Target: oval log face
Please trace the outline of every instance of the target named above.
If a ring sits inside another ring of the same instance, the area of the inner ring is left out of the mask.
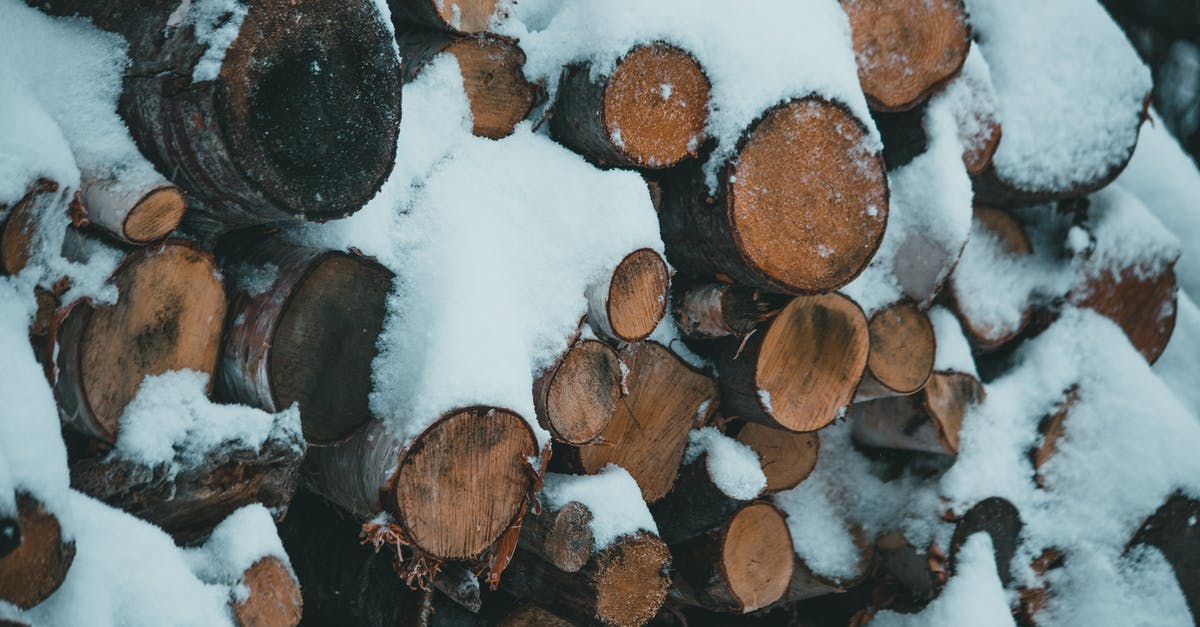
[[[730,522],[722,546],[722,562],[725,576],[731,591],[741,603],[744,612],[754,611],[779,600],[788,589],[795,561],[790,533],[783,515],[772,505],[765,503],[754,503],[739,511]]]
[[[17,497],[18,522],[20,530],[20,544],[0,559],[0,601],[11,603],[21,609],[29,609],[49,597],[61,584],[67,575],[75,554],[74,542],[63,542],[61,526],[56,516],[47,510],[41,502],[27,494],[18,492]]]
[[[180,189],[173,185],[164,185],[149,192],[130,209],[123,226],[123,235],[133,243],[144,244],[164,237],[177,228],[187,208],[187,203]]]
[[[921,389],[930,377],[935,361],[936,341],[932,324],[928,316],[910,303],[901,302],[878,312],[869,321],[870,347],[867,368],[877,381],[889,390],[898,394],[911,394]]]
[[[1090,309],[1114,321],[1126,335],[1132,344],[1146,359],[1148,363],[1154,363],[1166,348],[1175,328],[1177,291],[1174,267],[1154,275],[1141,268],[1124,268],[1116,275],[1103,271],[1089,278],[1085,286],[1069,295],[1068,299],[1077,306]]]
[[[670,277],[665,260],[656,252],[650,249],[640,249],[626,256],[613,273],[609,286],[609,291],[606,304],[608,323],[617,338],[627,342],[641,341],[651,334],[665,314]]]
[[[881,242],[888,215],[888,189],[882,157],[867,148],[867,128],[842,105],[813,97],[794,100],[770,111],[751,129],[727,178],[729,228],[745,263],[779,289],[792,293],[822,293],[849,283],[867,265]]]
[[[759,457],[763,472],[768,481],[764,493],[776,493],[796,486],[809,476],[817,463],[819,451],[819,437],[817,433],[793,433],[751,422],[746,422],[737,433],[737,440],[743,444],[750,446]]]
[[[668,547],[659,538],[645,533],[639,533],[632,537],[620,540],[592,559],[599,565],[595,575],[596,587],[595,618],[605,625],[643,625],[653,618],[665,599],[669,586],[669,578],[666,574],[666,567],[671,561]]]
[[[568,351],[552,375],[545,401],[545,418],[552,433],[559,440],[573,444],[587,444],[601,434],[611,419],[620,395],[620,363],[616,352],[603,342],[596,340],[580,340]]]
[[[299,623],[301,616],[302,600],[299,585],[286,565],[278,557],[268,556],[258,560],[244,572],[240,583],[250,590],[246,599],[232,604],[238,625],[261,627],[293,627]]]
[[[374,194],[389,173],[394,157],[394,141],[380,141],[398,134],[401,77],[393,39],[372,3],[340,0],[263,0],[251,3],[237,38],[227,50],[218,78],[218,105],[231,148],[231,156],[245,176],[291,213],[313,221],[341,217],[358,209]]]
[[[491,18],[496,12],[497,0],[400,0],[409,4],[415,4],[421,2],[432,4],[435,11],[442,22],[448,27],[458,32],[467,33],[478,33],[487,30]]]

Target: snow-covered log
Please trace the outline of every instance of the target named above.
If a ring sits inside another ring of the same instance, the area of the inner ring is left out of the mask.
[[[1032,303],[1027,303],[1013,311],[995,308],[996,300],[988,297],[1000,290],[1006,274],[1021,272],[1021,259],[1034,255],[1033,247],[1022,225],[1010,213],[978,205],[974,210],[971,236],[949,281],[947,295],[966,335],[975,349],[984,351],[994,349],[1013,340],[1026,328],[1033,313]]]
[[[609,274],[588,288],[587,294],[589,306],[587,317],[589,325],[604,336],[623,342],[638,342],[649,336],[658,325],[666,312],[670,277],[670,272],[664,258],[653,250],[644,248],[632,252],[625,256]]]
[[[19,491],[16,495],[16,519],[19,543],[0,558],[0,600],[22,609],[33,607],[54,593],[64,581],[73,562],[75,554],[75,543],[65,536],[59,518],[46,509],[45,505],[31,494]]]

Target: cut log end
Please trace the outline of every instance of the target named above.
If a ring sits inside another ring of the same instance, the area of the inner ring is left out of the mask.
[[[666,545],[659,538],[640,532],[635,538],[619,542],[594,557],[597,561],[595,619],[605,625],[641,625],[650,621],[664,602],[669,586],[669,580],[665,575],[664,566],[670,563],[670,554]]]
[[[532,483],[533,474],[528,459],[537,454],[535,439],[528,424],[517,414],[501,409],[473,407],[448,414],[426,430],[401,459],[392,484],[386,488],[385,505],[397,518],[412,542],[429,554],[444,559],[471,559],[481,554],[517,519]]]
[[[180,189],[173,185],[166,185],[150,191],[129,210],[122,228],[123,237],[131,243],[142,244],[156,241],[168,235],[178,227],[187,208],[187,203]]]
[[[639,167],[667,168],[697,153],[708,117],[709,82],[698,62],[685,51],[663,44],[637,46],[621,60],[605,86],[602,107],[603,129],[614,150]]]
[[[978,378],[973,375],[955,372],[940,372],[931,377],[925,389],[925,408],[933,419],[939,440],[949,453],[957,454],[959,445],[959,434],[966,414],[969,409],[983,400],[985,396],[984,388]]]
[[[58,184],[47,179],[40,179],[29,187],[28,193],[13,205],[0,230],[0,270],[4,274],[13,275],[19,273],[28,263],[32,254],[33,243],[39,213],[56,197],[55,193],[58,189]]]
[[[283,305],[270,343],[269,374],[274,406],[281,409],[298,402],[301,408],[302,428],[306,441],[315,444],[328,444],[343,441],[371,418],[368,401],[372,381],[370,368],[383,322],[387,296],[391,286],[391,273],[378,264],[353,255],[329,253],[312,265]]]
[[[958,455],[959,434],[967,411],[985,398],[985,391],[981,382],[974,375],[950,371],[933,373],[923,390],[918,394],[904,397],[886,398],[853,405],[854,440],[864,446],[907,450],[947,455]]]
[[[849,18],[862,88],[872,107],[886,111],[907,110],[918,104],[960,71],[966,59],[971,40],[971,31],[962,0],[938,0],[931,2],[913,2],[909,0],[843,0],[842,5]]]
[[[911,303],[901,302],[878,312],[871,318],[868,326],[870,346],[866,368],[872,382],[864,378],[864,385],[860,386],[859,397],[868,394],[873,397],[912,394],[923,388],[932,373],[935,360],[936,344],[933,327],[928,316]],[[867,391],[865,387],[877,387],[882,389]]]
[[[20,531],[19,544],[11,552],[0,558],[0,600],[24,610],[33,607],[47,598],[60,586],[66,577],[75,555],[74,541],[64,541],[60,524],[56,516],[48,511],[41,502],[26,493],[17,492],[17,518]]]
[[[1151,365],[1160,357],[1173,333],[1176,319],[1176,279],[1173,266],[1156,273],[1133,267],[1123,269],[1118,273],[1102,272],[1088,278],[1086,285],[1068,296],[1068,300],[1077,306],[1090,309],[1114,321],[1124,332],[1134,347]]]
[[[458,61],[473,120],[474,135],[495,139],[510,135],[517,124],[526,117],[534,105],[537,88],[526,80],[523,70],[526,54],[515,44],[498,38],[481,36],[456,40],[445,49]]]
[[[740,510],[729,523],[721,548],[722,567],[729,590],[739,603],[743,612],[750,612],[764,607],[782,598],[788,588],[794,565],[791,537],[784,517],[778,509],[768,503],[754,503]]]
[[[229,136],[230,158],[249,180],[274,201],[298,217],[313,220],[325,220],[349,215],[368,201],[391,171],[399,122],[400,80],[392,36],[372,3],[335,0],[268,0],[251,4],[236,38],[226,51],[217,81],[219,115]],[[469,2],[445,3],[446,7],[468,6]]]
[[[626,256],[612,273],[605,304],[607,325],[615,338],[627,342],[638,342],[649,336],[661,321],[666,310],[670,275],[665,261],[655,250],[641,249]]]
[[[257,561],[244,572],[240,584],[246,588],[243,596],[233,604],[233,611],[238,627],[293,627],[300,622],[302,606],[300,587],[287,565],[277,557],[269,556]]]
[[[882,157],[865,149],[867,129],[842,105],[813,97],[796,100],[771,110],[755,125],[743,143],[736,164],[729,169],[727,188],[730,229],[744,261],[772,287],[795,293],[820,293],[842,286],[858,275],[871,259],[882,239],[888,212],[888,190]],[[807,176],[796,176],[796,171],[805,171]]]
[[[403,15],[415,17],[419,23],[454,32],[467,34],[482,33],[488,29],[491,19],[497,12],[498,0],[390,0],[393,10]]]
[[[553,522],[547,530],[541,549],[548,559],[565,572],[578,572],[591,557],[594,539],[590,526],[592,515],[590,510],[580,503],[572,501],[553,514]]]
[[[963,162],[968,174],[973,177],[979,176],[990,166],[1001,139],[1002,133],[1002,127],[993,112],[987,113],[978,112],[970,114],[973,120],[959,123],[959,138],[964,147],[963,156]]]
[[[556,440],[570,444],[581,445],[592,441],[603,432],[614,412],[621,392],[620,361],[615,351],[606,344],[597,340],[580,340],[571,347],[557,365],[542,376],[535,385],[535,404],[540,422]]]
[[[792,433],[749,422],[743,425],[736,435],[738,441],[752,448],[759,458],[762,469],[767,481],[764,493],[775,493],[795,487],[810,475],[816,464],[819,453],[819,436],[815,433]]]

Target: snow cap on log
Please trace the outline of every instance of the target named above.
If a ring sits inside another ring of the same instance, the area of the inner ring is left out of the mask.
[[[1027,258],[1033,255],[1033,247],[1022,225],[1011,215],[1001,210],[977,206],[974,212],[970,238],[949,281],[948,300],[962,323],[963,329],[975,347],[984,350],[995,348],[1015,338],[1029,322],[1032,314],[1032,303],[1015,297],[1023,290],[1012,282],[1024,284],[1029,278],[1020,278],[1023,273],[1031,271]]]
[[[876,312],[869,320],[868,327],[870,344],[866,368],[855,394],[856,402],[877,398],[911,394],[920,390],[930,378],[934,366],[936,351],[936,338],[933,325],[928,315],[906,300],[902,300]]]

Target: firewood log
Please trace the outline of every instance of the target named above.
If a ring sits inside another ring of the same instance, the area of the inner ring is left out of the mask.
[[[738,499],[725,494],[713,480],[708,463],[708,454],[704,453],[682,467],[671,491],[650,507],[661,537],[671,546],[706,533],[720,526],[757,496]]]
[[[16,495],[17,523],[19,530],[19,544],[5,555],[0,556],[0,601],[9,603],[21,609],[28,609],[40,603],[57,590],[66,577],[75,557],[75,541],[64,538],[59,519],[37,498],[19,490]]]
[[[487,407],[470,407],[448,412],[414,438],[404,439],[382,422],[371,422],[341,445],[311,449],[305,477],[308,485],[321,495],[364,520],[386,510],[404,533],[406,542],[422,554],[436,560],[462,560],[480,557],[521,515],[536,472],[528,460],[537,453],[533,432],[523,418],[506,410]]]
[[[506,615],[499,623],[499,627],[573,627],[571,623],[546,610],[535,605],[522,605]]]
[[[751,422],[744,422],[736,432],[735,438],[741,443],[751,447],[760,459],[761,467],[767,481],[763,494],[772,494],[791,489],[806,479],[815,467],[819,456],[820,440],[816,432],[795,433],[777,429]]]
[[[877,599],[875,604],[878,609],[890,609],[906,613],[918,612],[939,595],[945,584],[948,573],[944,572],[944,557],[936,546],[921,549],[915,548],[901,533],[893,532],[881,536],[875,543],[876,564],[873,577],[877,582],[873,596]]]
[[[688,52],[664,43],[635,46],[619,59],[611,72],[594,78],[589,64],[568,67],[560,84],[550,123],[551,133],[556,139],[599,165],[659,169],[672,167],[684,159],[698,155],[708,117],[709,81],[700,65]]]
[[[1144,522],[1131,540],[1128,546],[1147,545],[1157,548],[1172,567],[1191,613],[1196,617],[1200,611],[1200,526],[1194,523],[1200,516],[1200,501],[1176,492]]]
[[[917,392],[924,387],[932,374],[936,351],[936,340],[933,327],[927,314],[907,301],[900,301],[873,314],[868,324],[869,346],[866,368],[855,395],[856,402],[888,397],[909,395]]]
[[[1114,321],[1125,333],[1133,345],[1152,365],[1166,348],[1174,329],[1176,316],[1177,282],[1173,263],[1166,268],[1149,275],[1144,268],[1134,266],[1121,269],[1118,273],[1100,272],[1088,276],[1086,282],[1069,293],[1066,300],[1077,306],[1090,309]]]
[[[717,359],[723,411],[728,415],[789,431],[813,431],[831,423],[851,401],[868,359],[869,334],[867,321],[861,309],[851,300],[837,293],[797,297],[776,316],[763,323],[744,342],[733,338],[724,340]]]
[[[752,612],[776,602],[784,596],[792,579],[794,563],[792,541],[784,516],[776,507],[766,502],[755,502],[740,509],[719,527],[688,541],[670,547],[674,569],[672,599],[684,604],[699,606],[711,611],[741,613]]]
[[[37,5],[56,15],[80,14],[91,17],[100,27],[121,33],[129,43],[130,60],[118,109],[145,156],[185,191],[192,202],[184,226],[206,239],[238,227],[303,219],[321,221],[350,215],[374,195],[392,169],[400,116],[401,69],[393,37],[374,3],[368,0],[256,0],[213,16],[194,3],[146,3],[135,0],[34,0]],[[232,40],[222,52],[219,39]]]
[[[861,85],[871,107],[889,112],[911,109],[958,74],[966,59],[971,40],[971,30],[963,0],[941,0],[933,2],[916,2],[909,0],[842,0],[841,4],[849,18]]]
[[[470,34],[486,31],[492,18],[498,11],[499,0],[389,0],[388,4],[395,21],[420,25],[456,33]]]
[[[679,291],[675,301],[674,313],[676,325],[685,337],[697,339],[707,339],[731,336],[744,337],[764,320],[777,314],[791,299],[787,297],[728,283],[703,283]]]
[[[1008,586],[1012,579],[1011,562],[1016,552],[1023,524],[1019,512],[1011,502],[999,497],[990,497],[980,501],[973,506],[957,521],[950,545],[949,563],[952,574],[954,572],[959,548],[966,542],[967,538],[976,533],[987,533],[991,538],[997,572],[1002,584]]]
[[[623,382],[628,395],[619,401],[614,415],[596,443],[575,447],[556,447],[551,467],[569,472],[597,473],[610,462],[626,469],[638,484],[647,503],[656,502],[668,492],[674,483],[691,429],[706,422],[717,407],[717,387],[712,378],[688,365],[664,346],[651,340],[627,346],[621,353],[621,359],[628,370]]]
[[[663,207],[660,218],[669,261],[684,275],[704,280],[723,275],[738,283],[771,291],[810,294],[836,289],[858,276],[880,245],[888,214],[888,190],[882,157],[863,149],[867,127],[842,104],[813,96],[787,102],[769,110],[743,133],[737,154],[719,168],[715,196],[711,196],[700,163],[685,165],[664,179]]]
[[[299,402],[304,437],[310,444],[323,445],[344,441],[371,419],[368,398],[371,388],[371,364],[377,352],[376,345],[386,313],[386,300],[392,284],[392,273],[371,259],[356,254],[287,245],[275,239],[243,241],[218,250],[231,282],[228,327],[217,374],[217,397],[277,412]]]
[[[541,374],[534,384],[534,402],[539,424],[550,432],[555,441],[576,445],[583,445],[594,441],[604,431],[613,415],[621,396],[621,374],[619,357],[613,349],[603,342],[592,339],[577,339],[556,363]]]
[[[1066,421],[1072,408],[1079,399],[1078,386],[1073,386],[1064,392],[1063,398],[1052,413],[1044,417],[1039,424],[1038,430],[1041,438],[1037,446],[1030,454],[1035,472],[1035,481],[1041,487],[1047,487],[1047,479],[1040,470],[1056,454],[1058,441],[1066,433]]]
[[[511,134],[516,124],[526,117],[534,105],[538,89],[526,80],[523,71],[526,56],[517,43],[491,35],[458,36],[443,32],[396,24],[397,38],[403,60],[403,75],[405,84],[414,80],[433,59],[444,53],[453,56],[459,65],[473,120],[473,133],[478,136],[498,139]]]
[[[602,335],[623,342],[638,342],[649,336],[661,321],[666,311],[670,276],[669,270],[661,255],[651,249],[645,248],[633,252],[624,257],[608,276],[589,287],[587,294],[589,306],[587,319],[592,328]]]
[[[217,523],[242,506],[257,502],[275,511],[282,519],[298,485],[306,445],[297,432],[277,425],[260,448],[249,448],[237,442],[227,442],[206,454],[199,464],[180,465],[174,468],[164,465],[150,465],[127,458],[114,451],[104,456],[81,459],[71,465],[71,484],[73,488],[161,527],[178,542],[189,543],[205,536]]]
[[[985,392],[980,380],[973,374],[951,371],[935,371],[921,392],[910,396],[879,399],[853,405],[848,414],[854,425],[854,439],[858,444],[870,447],[907,450],[948,455],[958,455],[958,435],[968,408],[984,400]]]
[[[534,549],[545,559],[561,570],[568,573],[578,572],[594,555],[594,535],[589,527],[594,515],[587,506],[577,501],[570,501],[555,511],[543,504],[539,513],[528,513],[521,527],[519,546]]]
[[[164,238],[179,226],[187,208],[187,201],[179,188],[152,170],[101,178],[85,176],[81,189],[81,199],[88,223],[129,244],[146,244]]]
[[[789,603],[824,595],[842,593],[861,582],[869,574],[871,565],[874,559],[874,545],[861,529],[852,529],[855,547],[859,550],[854,574],[844,577],[833,577],[820,574],[814,571],[804,559],[798,555],[793,556],[795,563],[785,599]]]
[[[986,307],[977,303],[979,290],[995,289],[995,284],[987,280],[989,271],[999,273],[1013,271],[1008,263],[1033,255],[1033,247],[1021,224],[1012,215],[1000,210],[978,206],[974,209],[972,234],[958,266],[949,279],[948,299],[962,325],[964,332],[976,350],[983,351],[992,350],[1015,339],[1029,323],[1033,312],[1032,304],[1025,304],[1015,325],[992,319]]]
[[[38,217],[42,212],[52,209],[55,203],[59,201],[59,183],[43,178],[31,183],[28,193],[7,210],[7,215],[0,209],[3,222],[0,226],[0,274],[14,275],[21,271],[28,263],[32,254]]]
[[[257,561],[244,572],[239,584],[247,589],[245,598],[234,602],[232,608],[236,623],[239,627],[295,627],[301,620],[302,599],[299,584],[286,564],[274,556],[266,556]]]
[[[146,376],[183,368],[211,374],[215,370],[220,344],[221,329],[227,306],[222,277],[211,254],[189,241],[171,239],[150,247],[135,250],[124,258],[109,280],[119,290],[115,305],[79,301],[59,310],[51,330],[47,355],[54,362],[48,367],[64,424],[76,431],[109,443],[114,442],[120,416]]]

